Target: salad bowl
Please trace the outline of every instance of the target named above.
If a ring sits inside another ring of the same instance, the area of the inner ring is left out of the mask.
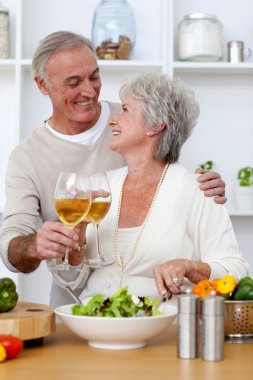
[[[72,315],[72,308],[75,305],[66,305],[58,307],[54,310],[56,314],[71,331],[80,337],[86,340],[90,346],[103,349],[134,349],[142,347],[146,345],[148,340],[160,334],[176,319],[177,311],[177,307],[168,303],[163,304],[158,308],[164,315],[150,316],[114,317],[101,316],[103,317],[92,316]],[[90,298],[82,301],[85,305],[90,299]]]

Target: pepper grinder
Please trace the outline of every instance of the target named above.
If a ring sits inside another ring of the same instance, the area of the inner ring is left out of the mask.
[[[180,295],[178,298],[178,357],[182,359],[192,359],[198,357],[198,302],[199,298],[188,291],[187,294]]]
[[[224,359],[224,298],[220,296],[214,296],[207,297],[202,300],[203,303],[202,314],[202,359],[206,361],[218,361]]]

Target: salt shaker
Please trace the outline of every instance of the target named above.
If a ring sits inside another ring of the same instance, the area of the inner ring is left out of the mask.
[[[219,296],[213,296],[207,297],[202,300],[203,304],[202,305],[202,352],[201,356],[203,360],[208,361],[218,361],[224,359],[224,298]]]
[[[192,359],[198,357],[198,302],[199,298],[194,295],[187,293],[189,294],[184,294],[178,297],[178,357],[184,359]]]

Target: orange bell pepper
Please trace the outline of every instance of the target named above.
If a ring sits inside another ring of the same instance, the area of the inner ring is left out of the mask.
[[[209,296],[210,296],[211,292],[214,291],[216,292],[216,290],[212,283],[208,280],[207,279],[203,279],[196,284],[193,289],[193,294],[194,294],[200,297],[201,299],[206,297]]]

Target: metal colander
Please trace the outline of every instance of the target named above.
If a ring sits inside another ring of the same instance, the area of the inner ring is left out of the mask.
[[[225,301],[224,313],[224,317],[225,325],[224,324],[225,332],[226,337],[249,337],[253,336],[253,300],[251,301]]]

